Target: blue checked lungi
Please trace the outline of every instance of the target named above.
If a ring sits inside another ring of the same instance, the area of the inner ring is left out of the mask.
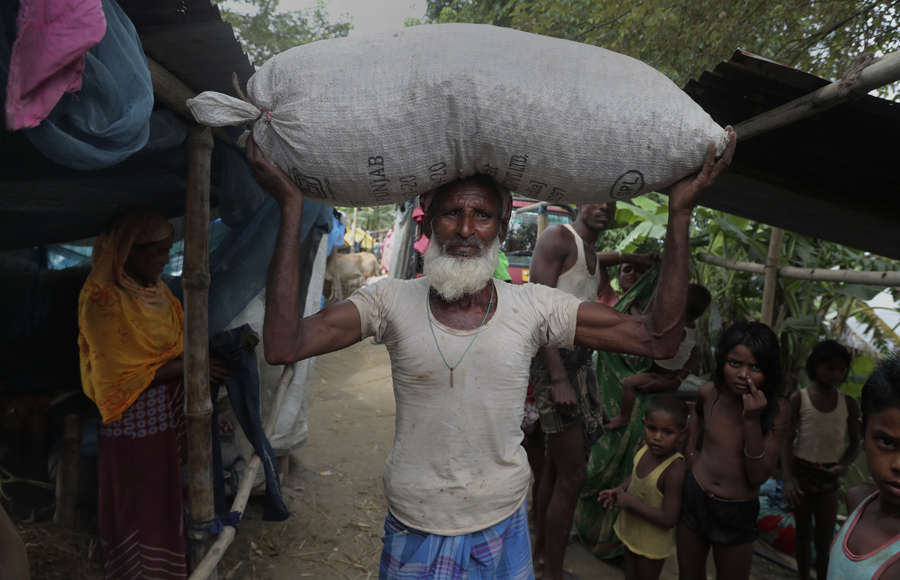
[[[385,534],[382,539],[384,544],[380,563],[379,580],[534,580],[526,503],[524,502],[512,516],[484,530],[466,535],[454,536],[441,536],[408,528],[388,513],[385,520]]]

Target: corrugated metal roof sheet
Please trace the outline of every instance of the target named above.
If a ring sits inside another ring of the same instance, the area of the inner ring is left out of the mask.
[[[703,196],[704,205],[805,234],[833,241],[888,257],[900,259],[900,173],[897,169],[898,152],[897,137],[900,132],[900,103],[865,95],[788,126],[740,143],[731,169]],[[738,49],[731,58],[687,84],[684,90],[722,125],[736,124],[829,84],[826,80]]]

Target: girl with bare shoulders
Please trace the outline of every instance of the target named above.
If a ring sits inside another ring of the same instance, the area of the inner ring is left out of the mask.
[[[688,470],[683,487],[681,520],[677,532],[679,577],[684,580],[706,579],[706,559],[712,547],[718,579],[738,580],[749,578],[753,542],[757,536],[758,499],[759,487],[775,471],[781,443],[789,422],[790,408],[786,401],[777,397],[781,371],[778,339],[768,326],[755,322],[734,324],[723,332],[717,348],[715,381],[701,387],[695,411],[692,416],[688,447]]]

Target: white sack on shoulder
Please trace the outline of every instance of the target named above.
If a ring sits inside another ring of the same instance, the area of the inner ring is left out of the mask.
[[[252,122],[253,137],[267,157],[284,170],[310,199],[333,204],[361,206],[399,202],[455,179],[479,173],[489,174],[513,191],[547,201],[574,203],[623,199],[663,188],[700,168],[710,141],[724,149],[726,134],[695,102],[662,74],[638,60],[593,46],[486,25],[451,24],[418,26],[386,34],[326,40],[296,47],[269,59],[249,80],[246,94],[256,106],[222,95],[203,93],[188,103],[200,123],[216,125]]]

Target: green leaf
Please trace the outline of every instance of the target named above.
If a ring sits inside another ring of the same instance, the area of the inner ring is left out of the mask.
[[[646,209],[643,207],[635,205],[631,205],[628,210],[635,215],[649,222],[660,225],[665,225],[667,222],[667,212],[661,213],[663,214],[656,213],[656,208],[650,209]],[[644,201],[650,201],[649,199]]]
[[[667,212],[667,205],[658,202],[654,200],[648,195],[643,195],[630,199],[631,203],[649,212],[653,212],[654,214],[665,213]]]
[[[883,290],[883,287],[857,284],[840,284],[833,287],[832,292],[841,295],[853,297],[863,301],[867,301],[870,300]]]
[[[740,241],[745,244],[749,244],[750,240],[743,228],[739,227],[734,222],[733,218],[736,217],[727,214],[723,214],[714,218],[716,222],[722,230],[730,233],[736,237]]]
[[[636,222],[643,221],[643,218],[630,209],[635,206],[623,204],[619,204],[616,209],[615,218],[616,227],[620,227],[632,224]]]
[[[808,315],[804,316],[792,316],[785,318],[782,324],[782,331],[808,332],[817,331],[820,327],[820,323],[818,317],[814,315]]]
[[[616,248],[617,251],[628,252],[635,251],[640,240],[645,237],[650,233],[653,224],[645,221],[638,224],[638,226],[621,241]]]
[[[856,398],[860,398],[862,388],[865,382],[874,370],[878,360],[866,355],[861,355],[854,358],[851,363],[847,381],[839,387],[841,391]]]

